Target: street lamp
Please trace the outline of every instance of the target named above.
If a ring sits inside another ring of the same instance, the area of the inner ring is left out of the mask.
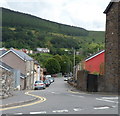
[[[75,81],[75,50],[74,48],[74,52],[73,55],[74,53],[73,60],[73,77]]]

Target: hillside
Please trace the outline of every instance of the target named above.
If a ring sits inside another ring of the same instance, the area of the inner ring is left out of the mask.
[[[72,50],[72,48],[74,48],[78,51],[84,56],[86,56],[91,53],[95,52],[99,49],[104,49],[104,32],[96,31],[89,31],[83,28],[72,26],[61,24],[43,19],[27,14],[14,11],[8,9],[2,8],[2,38],[3,46],[8,48],[12,47],[20,49],[21,48],[25,48],[34,50],[38,47],[46,47],[50,49],[52,55],[53,54],[64,54],[64,49],[67,48],[68,50]]]
[[[34,28],[38,28],[38,29],[47,31],[52,32],[58,32],[64,34],[78,36],[84,36],[88,35],[88,31],[82,28],[70,26],[69,25],[65,25],[57,23],[43,19],[27,14],[22,13],[14,11],[12,11],[8,9],[2,8],[2,14],[3,26],[20,26],[26,28],[24,27]]]

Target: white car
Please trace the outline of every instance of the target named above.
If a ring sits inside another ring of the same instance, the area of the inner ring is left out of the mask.
[[[45,89],[46,87],[46,86],[42,80],[38,81],[35,81],[34,86],[34,90],[39,89]]]
[[[68,77],[66,76],[64,76],[64,81],[68,81]]]
[[[44,77],[48,78],[51,78],[51,75],[47,75]]]

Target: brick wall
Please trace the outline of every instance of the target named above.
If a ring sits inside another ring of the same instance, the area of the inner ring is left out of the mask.
[[[118,34],[120,34],[119,29],[118,31],[118,26],[120,26],[120,4],[119,2],[115,2],[110,8],[108,12],[106,14],[106,36],[105,43],[106,47],[105,60],[105,89],[106,87],[105,91],[113,92],[117,92],[118,90],[118,79],[120,78],[119,71],[119,60],[120,54],[118,46],[120,45],[120,41],[117,39],[119,39]]]

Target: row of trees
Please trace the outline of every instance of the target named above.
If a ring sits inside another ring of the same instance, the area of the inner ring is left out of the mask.
[[[56,55],[54,56],[53,57],[53,58],[48,59],[45,65],[46,68],[49,73],[52,74],[59,73],[60,72],[64,74],[66,73],[70,73],[72,70],[72,61],[68,58],[70,57],[63,55],[65,56]]]
[[[69,54],[63,55],[54,55],[46,53],[39,53],[35,54],[32,54],[31,57],[32,57],[40,63],[41,67],[43,67],[47,69],[47,73],[48,72],[51,74],[59,73],[60,72],[64,74],[67,73],[72,72],[73,68],[74,56],[72,55],[67,55]],[[82,59],[82,57],[78,55],[76,55],[75,58],[75,65],[79,63]]]

